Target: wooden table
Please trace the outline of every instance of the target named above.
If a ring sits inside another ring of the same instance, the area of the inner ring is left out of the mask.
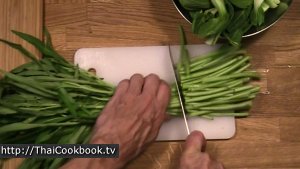
[[[9,40],[22,45],[31,52],[38,57],[40,55],[36,49],[31,45],[22,40],[12,33],[10,30],[15,30],[23,32],[28,33],[37,37],[42,38],[43,16],[43,1],[35,0],[0,0],[0,38],[3,39]],[[17,51],[0,42],[0,69],[6,70],[10,70],[17,66],[21,65],[28,60],[24,57]],[[12,159],[5,163],[3,167],[5,169],[13,169],[17,167],[22,159]],[[0,169],[2,165],[2,161],[0,161]]]
[[[43,11],[43,1],[29,0],[21,0],[23,1],[15,0],[0,0],[0,38],[9,40],[22,45],[27,49],[32,52],[37,56],[39,56],[38,52],[34,48],[33,46],[27,43],[19,38],[10,31],[15,30],[31,34],[37,37],[42,38]],[[10,70],[18,65],[23,64],[26,60],[19,52],[7,46],[0,42],[0,53],[1,51],[0,60],[0,69]]]
[[[231,140],[209,141],[207,151],[214,157],[223,162],[226,168],[235,169],[249,168],[254,169],[266,169],[270,168],[283,169],[293,169],[300,168],[300,28],[300,1],[295,0],[288,12],[276,25],[264,33],[244,40],[244,46],[252,56],[253,69],[266,71],[264,83],[266,94],[260,94],[255,101],[250,117],[237,120],[237,133]],[[191,33],[190,26],[178,13],[170,0],[67,0],[45,0],[45,24],[52,35],[55,48],[70,61],[72,61],[74,53],[78,48],[87,47],[130,46],[158,45],[179,44],[178,27],[180,23],[186,30],[189,44],[204,43]],[[145,153],[128,165],[128,169],[176,168],[180,155],[182,142],[157,142],[150,146]]]

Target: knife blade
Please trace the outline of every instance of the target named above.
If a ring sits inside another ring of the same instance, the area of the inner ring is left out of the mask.
[[[190,134],[190,130],[188,124],[186,116],[186,112],[185,108],[184,99],[182,91],[182,89],[181,85],[180,80],[176,66],[173,58],[171,49],[170,45],[168,45],[169,51],[169,55],[170,59],[174,74],[175,83],[177,91],[180,104],[180,105],[182,112],[186,128],[188,136]]]

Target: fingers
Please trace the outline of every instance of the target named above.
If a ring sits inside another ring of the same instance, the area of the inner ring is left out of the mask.
[[[155,111],[155,116],[153,120],[153,125],[150,138],[148,142],[152,141],[153,140],[157,137],[159,130],[164,120],[166,120],[167,116],[166,111],[170,98],[170,89],[167,83],[162,80],[160,83],[156,97],[157,103]]]
[[[106,106],[107,107],[109,107],[113,105],[120,100],[121,97],[127,92],[129,85],[129,80],[125,79],[126,80],[122,80],[118,85],[116,89],[114,94]]]
[[[134,74],[130,79],[128,91],[129,92],[134,95],[140,95],[142,91],[144,83],[144,79],[142,75],[138,74]]]
[[[155,96],[157,93],[160,86],[161,81],[157,75],[153,74],[148,75],[147,77],[143,78],[143,76],[139,74],[135,74],[129,79],[131,80],[127,80],[127,79],[120,82],[115,92],[114,96],[119,97],[127,92],[128,92],[134,95],[138,95],[142,93],[148,94],[152,96]],[[163,86],[163,91],[165,91],[165,89],[167,85]]]
[[[198,131],[194,131],[187,137],[183,153],[186,154],[190,154],[203,152],[205,151],[206,141],[204,136],[202,132]]]
[[[124,79],[126,80],[122,80],[118,85],[114,94],[114,97],[120,97],[126,93],[129,87],[130,82],[129,81],[128,79]]]
[[[156,96],[159,86],[161,81],[158,76],[154,74],[149,74],[151,75],[148,75],[145,79],[144,85],[142,93],[143,94],[145,95]]]
[[[134,95],[139,95],[141,92],[143,87],[144,81],[144,79],[142,75],[138,74],[134,74],[130,79],[131,80],[126,79],[121,81],[118,85],[115,92],[113,98],[112,96],[111,102],[117,99],[117,98],[119,99],[125,94],[128,92],[132,93]]]
[[[169,103],[170,99],[171,92],[170,89],[169,85],[166,82],[162,81],[161,80],[157,94],[157,100],[159,104],[160,102],[160,106],[161,105],[163,110],[165,111]]]
[[[167,83],[163,81],[161,81],[156,97],[157,101],[157,109],[154,121],[154,128],[157,128],[158,131],[160,127],[164,120],[166,120],[167,117],[166,110],[169,103],[170,97],[170,89]]]
[[[197,131],[194,131],[187,137],[185,145],[180,161],[180,169],[193,168],[214,169],[224,169],[221,163],[220,163],[212,158],[211,157],[207,152],[203,152],[205,151],[205,146],[206,142],[204,136],[201,132]]]

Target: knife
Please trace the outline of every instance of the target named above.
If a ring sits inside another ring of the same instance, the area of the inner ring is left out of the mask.
[[[183,92],[182,94],[182,89],[178,73],[175,63],[173,59],[172,53],[170,45],[168,45],[169,51],[169,55],[171,62],[175,78],[173,79],[175,79],[175,83],[177,90],[179,100],[183,116],[186,128],[188,135],[190,134],[190,130],[187,122],[185,106],[184,101]]]

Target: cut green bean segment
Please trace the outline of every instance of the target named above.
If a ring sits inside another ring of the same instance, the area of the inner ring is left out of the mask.
[[[209,95],[224,91],[230,89],[226,87],[222,87],[220,88],[213,89],[215,88],[213,88],[209,90],[200,92],[195,92],[197,91],[193,92],[189,92],[184,95],[187,97],[193,97],[202,96]]]
[[[239,58],[235,58],[233,59],[229,59],[232,61],[226,62],[224,63],[226,64],[221,64],[221,65],[214,68],[213,68],[199,72],[195,73],[194,73],[190,76],[186,78],[188,79],[182,79],[182,82],[187,82],[185,81],[191,80],[191,82],[194,78],[199,77],[210,74],[219,70],[221,70],[226,67],[239,60]]]
[[[249,116],[249,113],[247,112],[238,112],[234,113],[211,113],[210,115],[217,117],[229,116],[240,117],[245,117]]]
[[[208,88],[212,88],[223,87],[225,86],[223,85],[231,82],[228,80],[223,80],[225,81],[221,81],[207,84],[201,84],[203,83],[197,84],[183,84],[183,88],[189,91],[195,91],[204,90]]]
[[[207,77],[215,77],[213,76],[218,77],[224,75],[226,75],[234,70],[235,70],[241,66],[242,65],[249,61],[249,57],[247,56],[245,57],[244,55],[242,59],[241,59],[233,65],[229,67],[226,67],[226,68],[214,73],[213,73]]]
[[[259,78],[259,76],[257,72],[244,72],[240,73],[237,73],[229,75],[217,77],[209,77],[203,78],[203,83],[213,82],[217,81],[230,79],[241,78],[247,77],[254,78]]]
[[[199,116],[206,115],[212,113],[212,111],[208,111],[198,110],[190,109],[188,113],[190,114],[188,115],[192,117],[195,116]]]
[[[252,105],[252,102],[251,101],[247,101],[247,102],[238,103],[234,104],[227,104],[215,106],[207,107],[201,107],[200,110],[215,111],[231,110],[249,109]]]
[[[240,113],[241,109],[247,111],[251,108],[252,102],[256,95],[259,91],[260,87],[247,84],[253,79],[259,79],[259,75],[257,72],[248,70],[250,63],[249,64],[250,56],[245,51],[240,49],[237,47],[225,47],[220,48],[217,50],[207,54],[202,57],[191,59],[190,64],[190,72],[188,77],[182,67],[180,71],[181,81],[186,109],[189,116],[197,116],[208,119],[213,119],[214,117],[225,116],[244,117],[248,116],[248,113]],[[176,92],[176,90],[173,86],[172,91],[172,98],[170,102],[169,109],[170,114],[175,115],[181,115],[180,106]]]

